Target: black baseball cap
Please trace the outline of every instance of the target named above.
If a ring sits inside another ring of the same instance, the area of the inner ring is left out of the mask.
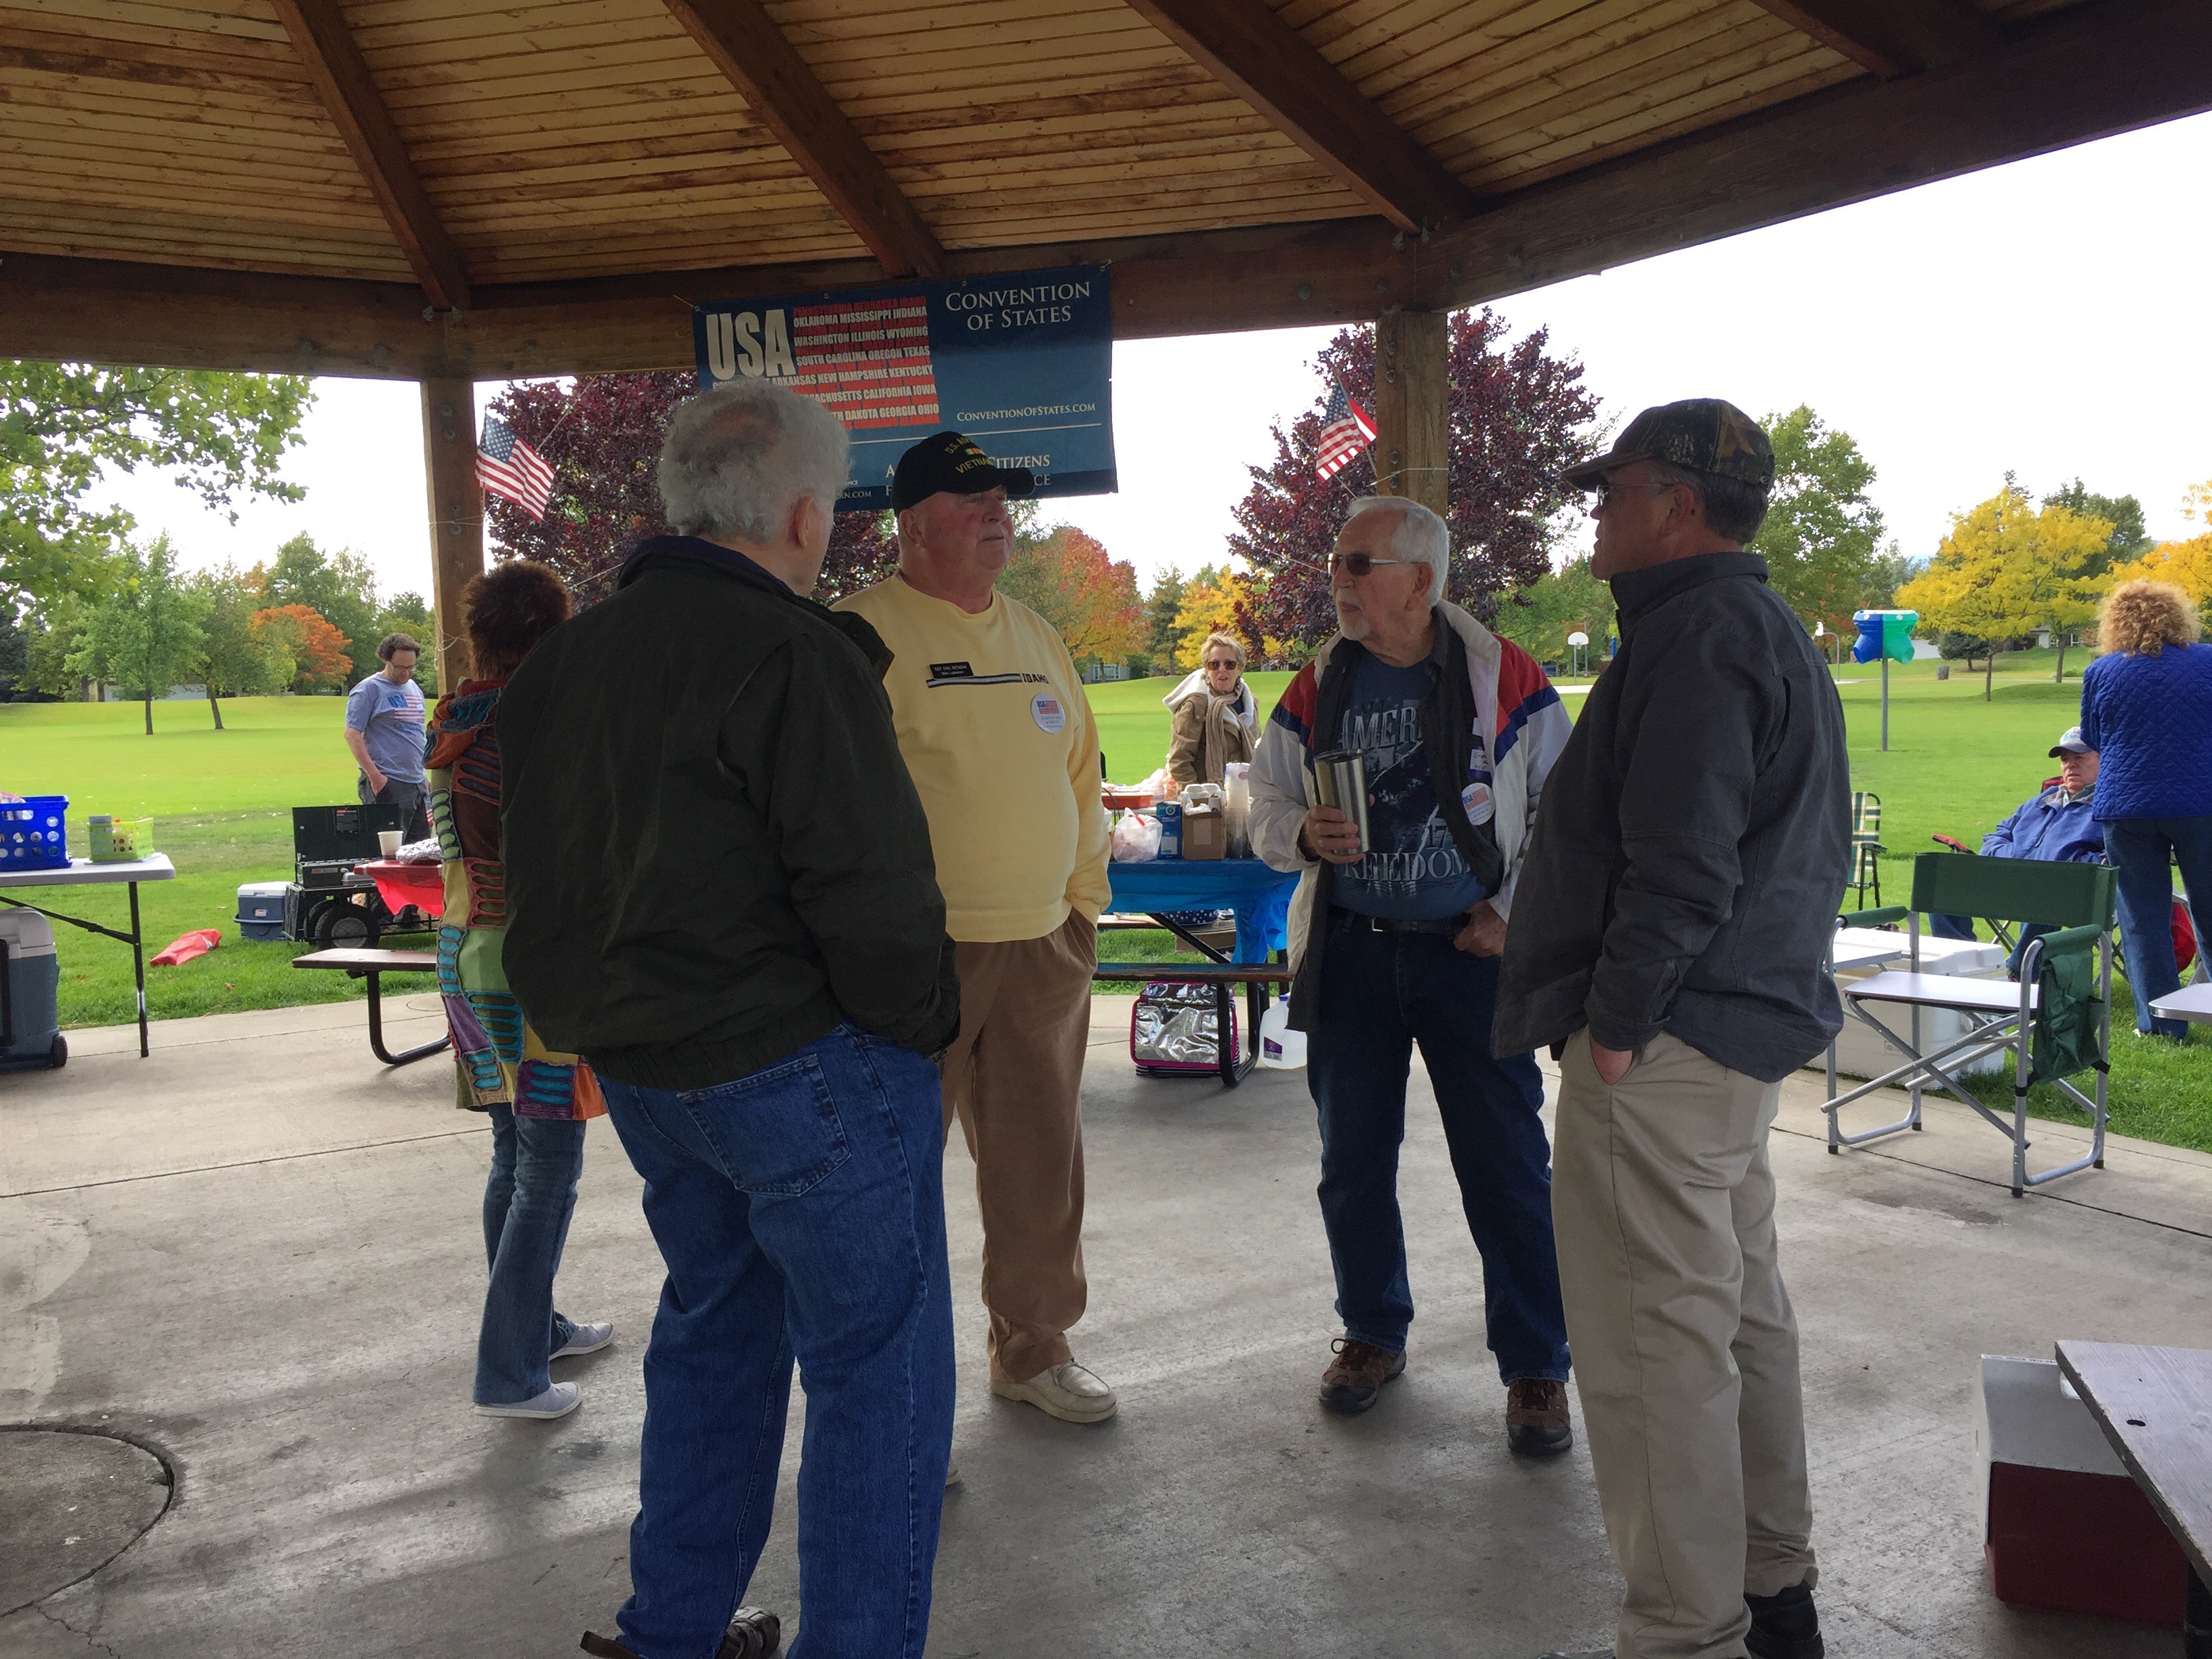
[[[1610,452],[1565,471],[1560,480],[1573,489],[1588,489],[1606,473],[1640,460],[1651,460],[1692,471],[1729,477],[1765,490],[1771,486],[1776,470],[1768,434],[1744,412],[1724,400],[1700,398],[1643,410],[1621,433]]]
[[[900,512],[938,493],[973,495],[1002,488],[1009,499],[1026,498],[1035,492],[1035,478],[1027,469],[996,467],[972,439],[949,428],[915,445],[903,453],[896,465],[891,490],[891,505]]]

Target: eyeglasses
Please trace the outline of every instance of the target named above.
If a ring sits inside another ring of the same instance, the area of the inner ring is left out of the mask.
[[[1599,479],[1595,486],[1595,507],[1601,509],[1607,505],[1615,491],[1627,489],[1642,489],[1654,491],[1670,490],[1679,486],[1670,483],[1625,481],[1604,476]]]
[[[1224,659],[1207,661],[1203,666],[1209,671],[1235,670],[1238,665],[1235,660]]]
[[[1328,570],[1332,576],[1340,572],[1347,574],[1356,579],[1366,577],[1377,566],[1401,565],[1418,562],[1376,557],[1365,552],[1331,553],[1328,562]]]

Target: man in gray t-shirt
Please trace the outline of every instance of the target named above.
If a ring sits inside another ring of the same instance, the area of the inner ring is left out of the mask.
[[[386,636],[377,648],[383,669],[355,685],[348,698],[344,739],[361,771],[357,789],[362,804],[387,804],[399,807],[404,842],[428,839],[430,831],[425,807],[424,734],[424,698],[412,678],[421,648],[410,635],[396,634]]]

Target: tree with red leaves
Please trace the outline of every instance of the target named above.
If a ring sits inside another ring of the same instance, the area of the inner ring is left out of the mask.
[[[261,609],[252,613],[248,626],[256,638],[280,647],[293,662],[293,687],[301,691],[347,688],[354,665],[345,648],[350,642],[330,622],[309,606],[297,604]]]
[[[1507,339],[1504,321],[1486,309],[1453,314],[1449,330],[1448,418],[1451,599],[1486,619],[1548,570],[1553,517],[1568,499],[1557,474],[1589,454],[1598,399],[1583,386],[1580,364],[1547,355],[1548,331],[1539,328],[1516,342]],[[1279,643],[1281,667],[1302,662],[1336,625],[1326,574],[1328,556],[1353,501],[1375,493],[1375,459],[1366,451],[1326,483],[1315,476],[1314,455],[1333,375],[1363,407],[1374,408],[1374,330],[1370,325],[1343,331],[1319,353],[1320,387],[1313,407],[1290,424],[1273,427],[1278,457],[1268,467],[1252,467],[1253,488],[1234,513],[1238,526],[1228,544],[1258,575],[1237,606],[1238,629],[1248,641]]]
[[[1081,662],[1120,660],[1139,644],[1146,624],[1132,563],[1112,559],[1101,542],[1074,526],[1060,526],[1040,535],[1018,529],[1014,550],[998,584],[1000,591],[1035,610],[1056,629],[1073,658]]]
[[[550,565],[569,587],[580,609],[608,596],[622,562],[641,540],[669,533],[657,484],[657,465],[668,416],[676,406],[698,391],[696,375],[688,370],[611,374],[512,385],[489,407],[545,459],[556,475],[544,521],[537,521],[502,496],[485,496],[486,520],[498,558],[533,558]],[[828,556],[814,597],[826,603],[882,580],[896,568],[896,547],[884,515],[852,511],[836,514]]]

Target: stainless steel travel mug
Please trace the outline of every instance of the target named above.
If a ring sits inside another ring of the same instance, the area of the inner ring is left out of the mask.
[[[1359,838],[1359,850],[1364,854],[1370,844],[1366,783],[1363,755],[1358,750],[1341,750],[1316,756],[1315,763],[1317,785],[1322,804],[1340,809],[1353,821]]]

